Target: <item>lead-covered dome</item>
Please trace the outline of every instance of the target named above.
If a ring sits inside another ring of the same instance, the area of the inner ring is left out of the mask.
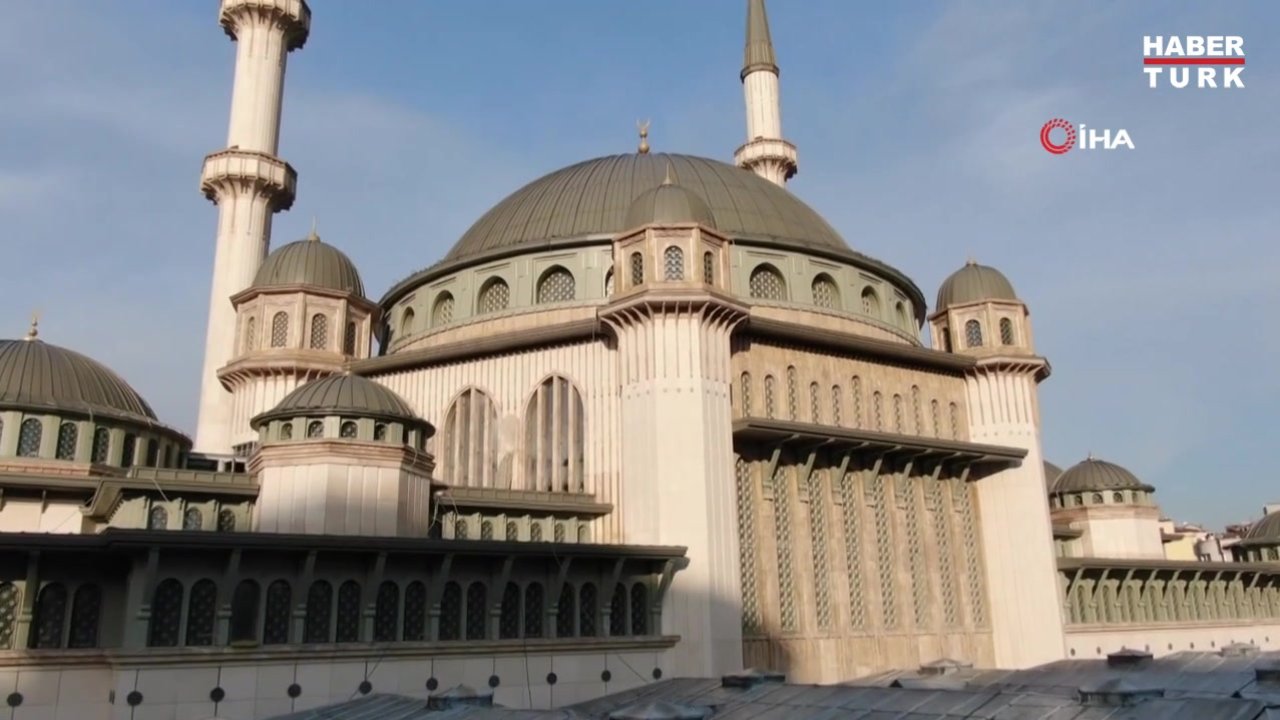
[[[1271,512],[1252,525],[1243,539],[1246,544],[1259,544],[1263,545],[1280,544],[1280,512]]]
[[[953,273],[943,281],[937,294],[936,311],[944,311],[950,307],[973,302],[995,300],[1018,301],[1017,296],[1010,281],[999,271],[991,267],[978,264],[971,260],[965,266]]]
[[[307,238],[284,245],[271,252],[260,267],[252,284],[252,288],[304,285],[351,293],[364,297],[364,287],[354,263],[338,249],[322,241],[314,233]]]
[[[387,388],[364,377],[343,373],[312,381],[299,387],[287,395],[272,409],[253,418],[250,425],[255,429],[263,423],[273,419],[312,415],[339,415],[383,419],[419,424],[424,422],[399,395]]]
[[[80,353],[44,342],[35,337],[34,335],[22,340],[0,340],[0,407],[35,412],[70,413],[152,424],[156,421],[156,416],[149,404],[122,378],[104,365]]]
[[[698,223],[711,228],[716,228],[714,216],[707,204],[699,195],[676,183],[668,176],[662,184],[643,193],[633,201],[627,213],[626,227],[633,228],[652,223],[657,224]]]
[[[589,160],[556,171],[534,181],[508,196],[479,219],[452,248],[443,262],[459,261],[515,248],[539,248],[551,240],[577,238],[607,238],[628,229],[627,214],[637,197],[661,184],[669,168],[679,185],[704,200],[717,228],[729,236],[772,241],[799,249],[816,249],[848,255],[852,253],[842,238],[821,216],[787,190],[748,171],[715,160],[687,155],[646,153],[608,156]]]
[[[1153,493],[1154,488],[1142,482],[1131,471],[1113,463],[1090,457],[1061,473],[1053,487],[1052,493],[1073,493],[1120,490],[1140,490]]]

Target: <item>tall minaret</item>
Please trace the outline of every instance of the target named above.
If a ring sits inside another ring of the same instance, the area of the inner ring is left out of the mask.
[[[748,7],[744,64],[741,74],[744,89],[747,121],[747,142],[735,151],[735,161],[738,166],[748,169],[778,185],[783,185],[798,171],[796,147],[782,138],[779,84],[779,70],[770,34],[764,0],[748,0]]]
[[[238,44],[226,149],[206,156],[201,177],[201,190],[219,209],[219,215],[195,451],[210,454],[231,453],[232,398],[215,373],[235,354],[236,312],[230,298],[250,285],[268,250],[273,213],[290,208],[295,197],[296,171],[277,156],[284,76],[288,52],[300,48],[308,37],[311,14],[305,0],[221,0],[219,20],[228,35]]]

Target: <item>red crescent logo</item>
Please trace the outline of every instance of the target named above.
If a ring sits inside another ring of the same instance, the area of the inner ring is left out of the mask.
[[[1040,142],[1044,149],[1050,153],[1057,155],[1064,154],[1074,147],[1077,135],[1076,131],[1072,125],[1062,118],[1054,118],[1043,125],[1040,131]],[[1054,143],[1049,136],[1054,129],[1063,129],[1066,134],[1065,140],[1060,144]]]

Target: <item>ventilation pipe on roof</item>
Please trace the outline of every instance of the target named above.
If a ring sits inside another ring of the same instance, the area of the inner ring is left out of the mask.
[[[952,675],[963,670],[971,669],[973,667],[972,663],[960,660],[946,658],[942,658],[919,666],[919,675],[927,677],[935,677]]]
[[[751,668],[736,674],[724,675],[721,680],[721,686],[726,688],[749,689],[764,683],[779,684],[784,683],[787,678],[784,674],[766,670]]]
[[[1107,663],[1109,667],[1117,668],[1134,667],[1142,665],[1153,659],[1153,655],[1148,651],[1129,648],[1126,647],[1116,652],[1111,653],[1107,655]]]
[[[477,707],[488,708],[493,707],[493,693],[482,693],[467,685],[459,685],[446,691],[429,697],[427,701],[427,709],[434,711],[449,710],[462,707]]]

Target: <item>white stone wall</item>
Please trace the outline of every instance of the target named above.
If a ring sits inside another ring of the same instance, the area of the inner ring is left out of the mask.
[[[1082,630],[1068,630],[1065,637],[1068,659],[1096,659],[1125,648],[1150,651],[1156,657],[1182,651],[1213,651],[1235,642],[1251,643],[1263,651],[1280,651],[1280,624],[1254,624],[1246,621],[1238,622],[1223,621],[1183,625],[1158,624],[1128,626],[1123,629]]]
[[[426,536],[430,520],[430,479],[393,467],[382,467],[365,463],[320,458],[321,462],[264,467],[259,474],[260,492],[254,517],[254,530],[259,532],[398,537]]]
[[[81,533],[84,526],[84,516],[81,511],[82,503],[75,500],[56,500],[42,501],[37,498],[5,498],[0,507],[0,532]]]
[[[1129,558],[1166,559],[1158,519],[1153,510],[1150,517],[1088,517],[1083,521],[1072,524],[1085,532],[1081,540],[1084,557],[1109,558]]]

